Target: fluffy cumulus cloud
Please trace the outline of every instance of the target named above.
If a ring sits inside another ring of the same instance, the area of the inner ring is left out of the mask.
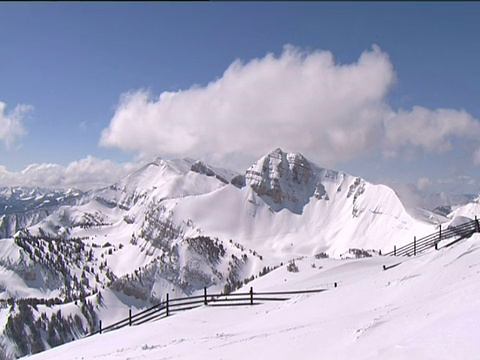
[[[386,126],[385,141],[384,148],[392,154],[406,146],[416,148],[420,148],[427,152],[434,153],[444,153],[452,149],[451,138],[459,138],[473,141],[477,143],[480,138],[480,122],[463,110],[445,109],[430,110],[420,106],[416,106],[410,111],[401,110],[396,113],[392,113],[385,121]],[[473,160],[478,163],[480,159],[480,147],[474,154]]]
[[[329,51],[316,51],[306,52],[292,46],[285,46],[279,57],[272,54],[245,62],[238,60],[232,63],[222,76],[206,85],[175,92],[163,92],[157,97],[143,89],[123,94],[109,126],[103,130],[100,142],[103,146],[116,147],[149,156],[161,155],[176,157],[191,156],[230,165],[225,159],[244,159],[240,154],[256,158],[277,147],[302,153],[320,165],[329,166],[361,156],[372,150],[383,152],[385,156],[398,156],[413,150],[439,153],[449,151],[452,138],[475,140],[480,133],[480,123],[465,111],[446,109],[429,109],[418,106],[408,110],[393,111],[387,101],[387,95],[394,84],[396,76],[388,55],[376,46],[362,53],[356,62],[339,65]],[[480,165],[480,146],[472,159]]]
[[[83,190],[88,190],[92,188],[109,185],[116,182],[138,168],[140,164],[134,163],[119,164],[109,160],[99,159],[89,156],[81,160],[73,162],[66,166],[48,163],[30,165],[20,172],[10,172],[4,167],[0,166],[0,186],[28,186],[54,188],[65,188],[74,187]]]
[[[167,154],[173,156],[207,156],[218,158],[228,154],[244,153],[262,155],[276,147],[302,152],[329,164],[348,159],[366,151],[379,141],[383,131],[382,118],[385,111],[384,98],[396,78],[388,56],[377,47],[363,53],[355,63],[342,65],[336,64],[332,54],[326,51],[303,52],[293,46],[286,46],[278,58],[272,54],[245,63],[237,61],[230,65],[220,78],[203,87],[193,87],[185,91],[164,92],[158,98],[143,90],[131,92],[123,95],[109,126],[102,133],[100,144],[148,154]]]
[[[8,149],[12,147],[17,139],[25,135],[26,134],[26,130],[23,124],[23,119],[26,113],[27,113],[33,109],[33,107],[29,105],[18,105],[10,112],[6,114],[6,104],[0,101],[0,141],[2,141]]]

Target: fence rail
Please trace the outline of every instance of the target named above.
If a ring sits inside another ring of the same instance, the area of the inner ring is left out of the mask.
[[[385,256],[414,256],[430,248],[434,247],[438,250],[439,242],[449,239],[453,240],[444,246],[445,247],[463,239],[469,237],[476,232],[480,232],[480,226],[477,218],[475,215],[475,219],[457,226],[450,226],[443,230],[440,224],[439,231],[438,231],[419,239],[414,238],[413,242],[398,248],[395,246],[393,251],[386,253]]]
[[[290,299],[290,295],[318,293],[324,291],[328,288],[318,289],[275,292],[254,292],[252,286],[249,292],[243,293],[219,294],[207,294],[207,289],[204,287],[204,294],[200,295],[170,299],[168,294],[166,294],[166,300],[145,310],[139,312],[133,315],[130,308],[128,317],[106,327],[102,327],[102,321],[99,322],[98,330],[88,335],[89,336],[119,329],[128,326],[137,325],[167,317],[174,313],[192,309],[202,306],[236,306],[257,305],[262,302],[271,301],[284,301]],[[462,239],[469,237],[476,232],[480,232],[480,225],[476,216],[472,221],[456,226],[450,226],[443,230],[440,224],[439,231],[418,239],[414,238],[413,242],[398,248],[395,246],[393,251],[383,254],[386,256],[414,256],[432,247],[438,248],[438,244],[444,240],[451,239],[451,241],[443,247],[449,246]],[[336,282],[333,287],[338,287]]]
[[[167,317],[177,312],[188,310],[204,306],[210,306],[214,307],[221,306],[251,306],[260,304],[261,302],[272,301],[284,301],[289,300],[291,295],[319,293],[327,290],[327,288],[321,289],[317,289],[275,292],[254,292],[252,286],[249,292],[243,293],[219,294],[207,294],[207,289],[204,287],[204,294],[195,296],[169,299],[169,294],[166,294],[166,300],[156,305],[132,315],[131,308],[128,317],[106,327],[102,327],[102,321],[100,321],[98,330],[88,335],[89,336],[119,329],[128,326],[138,325]],[[333,287],[338,287],[336,282]]]

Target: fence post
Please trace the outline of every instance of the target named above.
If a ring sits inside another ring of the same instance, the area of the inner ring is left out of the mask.
[[[169,314],[169,295],[167,292],[166,297],[166,315],[168,318]]]
[[[102,322],[100,319],[99,324],[99,333],[102,334]]]
[[[132,311],[133,310],[129,309],[129,326],[132,326]]]
[[[338,287],[337,286],[337,282],[334,283],[334,288]]]
[[[438,250],[438,242],[435,242],[435,250]]]
[[[442,235],[442,227],[440,223],[439,228],[439,241],[441,241]]]
[[[476,228],[476,232],[480,232],[480,226],[479,222],[477,218],[477,216],[475,216],[475,222]]]
[[[208,288],[204,287],[204,305],[207,305],[208,304],[207,297],[207,289]]]
[[[253,287],[250,287],[250,305],[253,305]]]
[[[396,256],[396,245],[394,245],[394,256]]]
[[[416,236],[414,236],[414,256],[416,256]]]

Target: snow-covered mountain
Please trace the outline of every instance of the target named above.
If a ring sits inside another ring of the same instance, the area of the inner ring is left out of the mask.
[[[384,252],[412,241],[414,235],[421,236],[434,232],[440,218],[424,216],[419,220],[413,217],[405,209],[393,190],[383,185],[374,185],[363,179],[341,172],[318,167],[301,155],[276,149],[255,162],[244,174],[217,168],[189,158],[170,161],[159,158],[111,186],[82,194],[60,197],[53,208],[35,221],[16,228],[14,236],[8,233],[0,243],[0,298],[3,307],[0,313],[0,327],[4,329],[2,344],[5,356],[12,357],[37,352],[81,336],[96,329],[100,318],[106,323],[125,317],[125,308],[141,309],[156,303],[168,292],[171,296],[192,295],[207,287],[215,291],[230,292],[294,258],[318,255],[340,258],[351,249],[367,249]],[[35,211],[43,209],[38,201]]]
[[[0,215],[16,213],[21,212],[25,212],[42,209],[46,209],[62,205],[73,205],[84,195],[80,190],[70,189],[64,191],[40,188],[18,187],[2,187],[0,190]]]
[[[404,185],[396,184],[394,189],[402,202],[407,209],[407,211],[411,211],[418,214],[421,209],[441,215],[447,215],[456,209],[472,202],[478,202],[479,198],[479,194],[450,194],[442,192],[438,193],[422,193],[414,184],[408,184]]]
[[[477,359],[480,352],[478,337],[480,297],[480,234],[475,234],[469,239],[448,248],[430,251],[417,257],[403,258],[374,256],[369,258],[343,260],[308,257],[295,261],[299,272],[289,272],[286,265],[248,284],[258,291],[286,291],[325,288],[325,284],[338,283],[338,287],[320,293],[291,295],[289,300],[266,302],[256,306],[220,307],[206,306],[176,314],[153,323],[130,327],[86,338],[33,356],[31,360],[118,359],[146,360],[163,359],[218,359],[241,360],[246,358],[286,360],[295,359],[327,359],[344,360]],[[388,270],[383,270],[383,265],[388,265]]]
[[[11,237],[19,230],[35,224],[39,222],[47,216],[57,210],[60,206],[67,205],[74,205],[82,198],[83,194],[81,191],[74,189],[69,189],[65,191],[37,188],[17,187],[4,187],[0,189],[0,238],[6,238]]]

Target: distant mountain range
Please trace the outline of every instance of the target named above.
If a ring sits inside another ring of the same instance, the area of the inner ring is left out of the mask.
[[[287,153],[278,148],[258,160],[242,174],[214,167],[192,159],[172,160],[157,159],[109,187],[83,192],[20,188],[0,188],[0,257],[0,299],[3,305],[0,316],[4,336],[1,344],[5,357],[10,358],[40,351],[81,336],[97,328],[99,319],[109,322],[124,317],[126,308],[144,308],[159,301],[167,292],[174,296],[195,294],[206,287],[219,291],[229,292],[295,258],[319,254],[323,256],[340,257],[352,253],[351,249],[366,249],[372,253],[391,250],[394,246],[408,243],[416,236],[430,234],[441,223],[449,223],[454,215],[473,216],[478,206],[473,196],[444,198],[442,202],[428,200],[437,207],[433,209],[406,209],[392,188],[382,185],[374,185],[363,179],[338,171],[321,168],[297,153]]]

